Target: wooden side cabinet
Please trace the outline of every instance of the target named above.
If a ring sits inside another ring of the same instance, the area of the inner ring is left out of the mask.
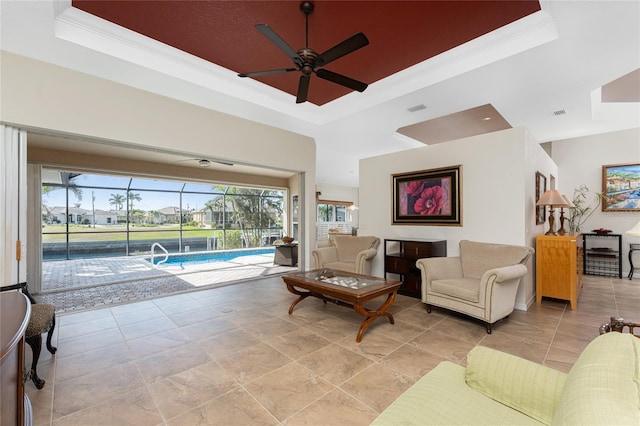
[[[543,296],[570,301],[571,310],[577,309],[577,300],[579,291],[582,286],[582,239],[578,236],[557,236],[537,235],[536,240],[536,302],[541,303]]]
[[[16,426],[31,425],[33,421],[30,401],[24,391],[23,377],[24,367],[24,352],[25,334],[31,313],[30,303],[22,293],[14,291],[8,291],[0,294],[0,422],[1,426]]]
[[[387,274],[393,274],[398,276],[403,283],[397,293],[421,299],[421,274],[416,265],[416,260],[423,258],[434,257],[446,257],[447,253],[446,244],[446,240],[416,240],[384,239],[384,266],[385,278],[387,278]]]

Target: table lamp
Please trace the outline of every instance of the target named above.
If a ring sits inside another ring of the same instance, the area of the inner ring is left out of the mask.
[[[563,208],[574,208],[576,207],[573,203],[566,195],[562,195],[562,196],[565,201],[567,205],[566,207],[562,206],[561,205],[560,212],[560,228],[558,232],[558,235],[566,235],[566,231],[564,229],[564,221],[565,221]]]
[[[640,221],[634,225],[631,229],[625,232],[627,235],[636,236],[640,236]]]
[[[536,204],[536,206],[550,206],[549,223],[549,229],[544,235],[558,235],[554,228],[555,217],[554,216],[555,212],[554,207],[559,207],[568,208],[569,206],[566,201],[560,193],[556,190],[547,190],[542,196]]]

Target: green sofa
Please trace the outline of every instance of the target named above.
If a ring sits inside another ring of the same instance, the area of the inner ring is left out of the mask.
[[[470,351],[467,357],[467,367],[444,361],[416,382],[374,420],[373,425],[529,425],[640,425],[640,339],[628,334],[613,332],[598,336],[585,349],[568,374],[550,368],[506,353],[479,346]]]

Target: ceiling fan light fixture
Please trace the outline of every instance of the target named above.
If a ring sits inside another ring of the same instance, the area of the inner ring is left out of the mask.
[[[302,74],[299,78],[298,88],[296,98],[296,103],[303,103],[307,101],[307,94],[311,76],[315,73],[317,77],[343,86],[355,91],[362,92],[367,88],[367,84],[337,73],[321,68],[332,62],[369,44],[367,37],[362,33],[358,33],[325,51],[319,54],[308,46],[308,32],[309,25],[308,18],[315,8],[312,2],[305,1],[300,4],[300,10],[305,16],[305,47],[297,52],[267,24],[258,24],[254,27],[293,61],[294,68],[285,68],[243,73],[239,73],[238,77],[256,77],[298,71]]]

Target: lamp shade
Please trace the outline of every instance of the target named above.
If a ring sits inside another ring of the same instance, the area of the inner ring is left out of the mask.
[[[547,190],[542,196],[536,204],[536,206],[544,206],[565,207],[569,207],[566,200],[563,197],[557,190]]]
[[[565,195],[562,195],[567,204],[568,205],[564,208],[576,208],[576,207],[572,201]]]
[[[637,223],[636,223],[634,227],[627,231],[626,230],[626,234],[634,236],[640,236],[640,221]]]

